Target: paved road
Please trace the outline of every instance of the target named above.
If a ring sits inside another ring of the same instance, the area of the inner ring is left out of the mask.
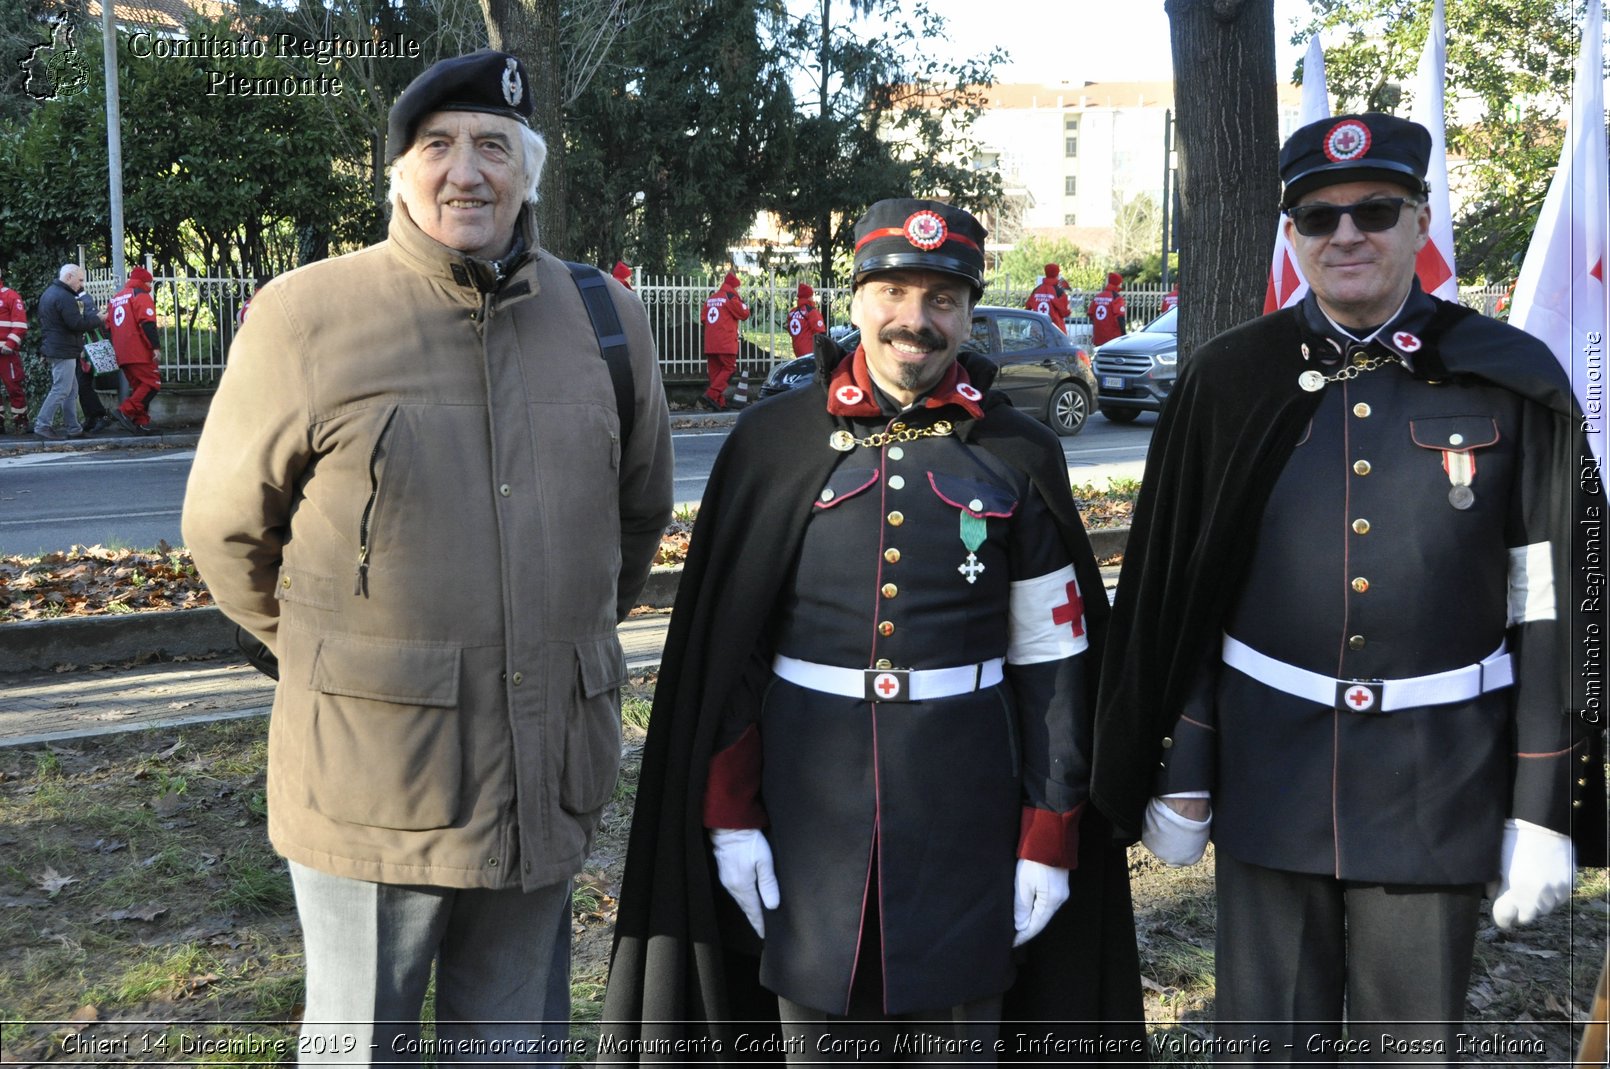
[[[0,459],[0,554],[34,555],[78,544],[144,548],[163,540],[176,546],[182,543],[179,527],[181,504],[194,450],[109,449],[95,452],[33,451]],[[1132,425],[1112,424],[1099,415],[1092,418],[1082,434],[1062,441],[1073,480],[1079,484],[1109,473],[1138,477],[1156,418],[1148,414]],[[677,502],[694,503],[701,498],[712,462],[730,428],[727,423],[682,429],[673,433],[676,452],[675,493]]]

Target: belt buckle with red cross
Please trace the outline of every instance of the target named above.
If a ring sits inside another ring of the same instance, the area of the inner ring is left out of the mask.
[[[1352,680],[1337,682],[1335,704],[1336,710],[1364,714],[1378,714],[1384,712],[1382,708],[1383,684],[1381,680]]]
[[[869,701],[882,702],[910,702],[909,678],[910,674],[909,670],[884,669],[866,669],[864,673],[865,699]]]

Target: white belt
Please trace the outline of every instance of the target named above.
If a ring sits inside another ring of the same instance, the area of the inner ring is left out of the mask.
[[[1003,680],[1003,658],[995,658],[979,664],[926,670],[876,669],[850,669],[808,662],[778,654],[771,667],[777,676],[805,688],[835,695],[884,702],[909,702],[938,699],[967,693],[996,685]]]
[[[1323,705],[1360,713],[1383,713],[1470,700],[1485,693],[1510,686],[1514,679],[1511,657],[1504,644],[1482,662],[1455,669],[1416,677],[1381,680],[1357,680],[1328,677],[1269,657],[1226,634],[1223,641],[1223,662],[1276,690]]]

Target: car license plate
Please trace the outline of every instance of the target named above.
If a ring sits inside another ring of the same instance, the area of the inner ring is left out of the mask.
[[[1103,376],[1101,379],[1101,386],[1113,389],[1125,389],[1127,385],[1126,381],[1123,377],[1117,376]]]

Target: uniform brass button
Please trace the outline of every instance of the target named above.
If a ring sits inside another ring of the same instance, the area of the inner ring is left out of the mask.
[[[896,422],[891,425],[890,430],[892,432],[898,433],[906,429],[906,425],[902,422]]]
[[[824,503],[830,501],[834,498],[835,494],[832,489],[823,489],[820,494],[820,498]]]
[[[1370,523],[1367,519],[1359,518],[1352,522],[1352,530],[1357,534],[1362,535],[1366,534],[1370,531],[1371,527]]]
[[[875,663],[874,668],[881,670],[887,670],[892,668],[892,661],[885,659],[878,659]]]
[[[1366,403],[1361,402],[1354,405],[1353,409],[1353,413],[1356,417],[1365,418],[1371,414],[1371,407]]]
[[[1579,799],[1572,802],[1572,808],[1580,808],[1583,802]]]
[[[1586,786],[1587,782],[1585,778],[1580,778],[1576,781],[1578,786]]]
[[[1368,580],[1363,577],[1357,577],[1351,581],[1352,589],[1356,592],[1363,593],[1368,590],[1370,585]]]
[[[885,551],[883,555],[885,560],[890,563],[897,563],[901,558],[900,550],[891,547]]]
[[[517,671],[511,675],[511,682],[516,686],[522,685],[523,680],[523,673]]]
[[[1368,354],[1362,350],[1354,350],[1351,354],[1352,365],[1361,367],[1368,363],[1369,359]]]
[[[898,591],[896,584],[892,583],[886,583],[881,589],[881,593],[884,598],[893,598],[897,595]]]
[[[893,634],[895,630],[895,626],[892,622],[884,621],[878,625],[878,631],[880,635],[887,637]]]
[[[893,446],[888,449],[887,456],[890,460],[902,460],[904,455],[903,449],[899,446]]]
[[[1463,435],[1456,433],[1449,435],[1449,444],[1454,445],[1458,445],[1462,444],[1464,440]]]
[[[511,495],[512,491],[511,487],[507,484],[502,484],[499,488],[499,492],[501,496],[508,497]]]
[[[487,860],[487,865],[494,868],[498,866],[499,862],[498,858],[494,857]]]
[[[968,509],[975,513],[982,512],[984,507],[983,503],[980,499],[974,498],[968,502]]]
[[[891,526],[900,526],[904,521],[903,513],[897,510],[889,513],[887,518],[888,522]]]
[[[1366,645],[1366,640],[1364,636],[1360,635],[1353,635],[1348,640],[1349,648],[1356,651],[1364,649]]]
[[[889,478],[888,483],[891,489],[898,490],[903,489],[905,482],[902,476],[894,475]]]
[[[1369,461],[1360,459],[1354,463],[1353,469],[1356,474],[1362,476],[1371,473],[1372,467]]]
[[[1161,741],[1161,747],[1164,749],[1168,749],[1172,747],[1173,741],[1171,737],[1164,737]]]
[[[1584,753],[1580,758],[1581,763],[1588,763],[1590,760],[1590,754]]]
[[[291,587],[292,583],[291,577],[286,576],[282,578],[281,583],[282,587],[288,589]]]

